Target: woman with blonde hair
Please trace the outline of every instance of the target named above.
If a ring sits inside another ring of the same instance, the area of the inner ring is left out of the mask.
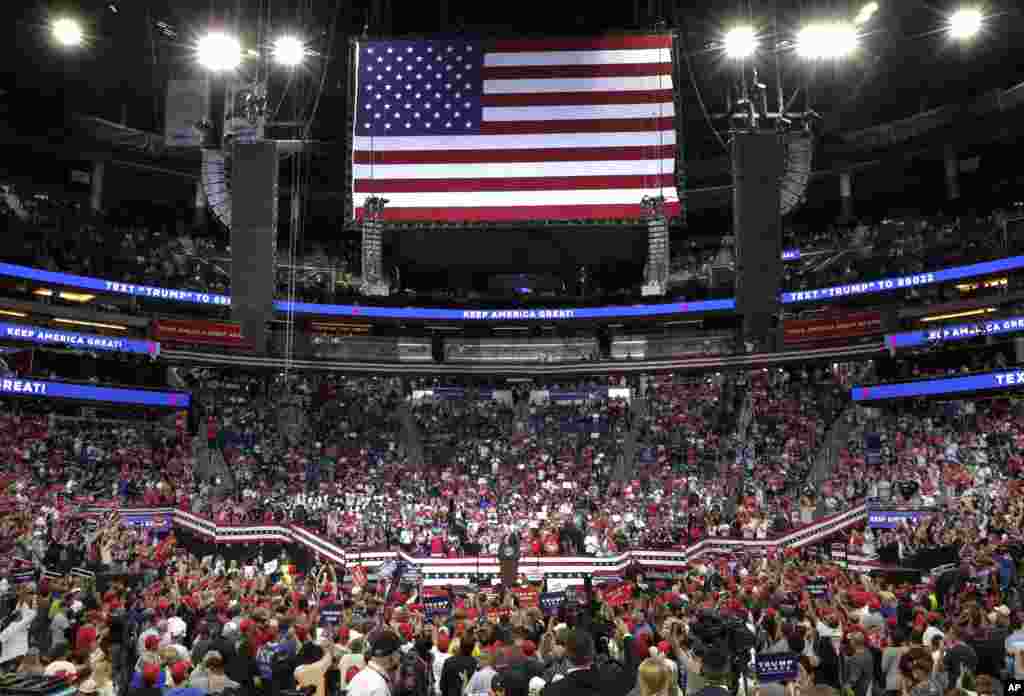
[[[638,670],[637,686],[630,692],[630,696],[678,696],[678,687],[675,678],[675,672],[665,658],[659,657],[650,657],[641,663]]]
[[[102,696],[115,696],[116,692],[112,679],[112,666],[110,662],[105,660],[101,660],[95,665],[92,677],[93,682],[96,684],[97,689],[96,693]]]

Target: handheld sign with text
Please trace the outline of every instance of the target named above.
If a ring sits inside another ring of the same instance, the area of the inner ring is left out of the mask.
[[[542,593],[540,597],[540,605],[542,610],[545,615],[552,615],[557,613],[559,609],[565,601],[566,597],[564,590],[556,592],[550,592]]]
[[[511,591],[517,596],[519,607],[525,609],[537,607],[539,603],[539,591],[534,588],[516,587]]]
[[[788,653],[756,655],[756,669],[759,682],[781,682],[794,681],[799,673],[799,660],[798,656]]]
[[[422,599],[422,604],[424,608],[424,614],[428,621],[438,616],[447,617],[451,614],[452,607],[451,600],[447,597],[440,596],[436,597],[427,597]]]
[[[335,602],[324,607],[320,611],[320,622],[322,625],[337,626],[342,623],[343,613],[343,606]]]
[[[828,596],[829,587],[828,582],[825,578],[819,577],[815,577],[808,580],[805,586],[806,591],[811,597],[820,598]]]

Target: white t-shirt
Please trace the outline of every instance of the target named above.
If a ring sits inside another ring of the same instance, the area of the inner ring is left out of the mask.
[[[378,672],[371,667],[367,667],[359,671],[359,672],[348,685],[347,696],[392,696],[388,681]]]
[[[433,658],[433,678],[434,676],[433,689],[434,693],[440,694],[440,686],[443,669],[445,662],[452,656],[446,652],[440,652],[436,647],[432,648]]]

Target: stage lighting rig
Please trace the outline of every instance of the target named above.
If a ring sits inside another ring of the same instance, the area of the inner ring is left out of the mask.
[[[67,17],[63,17],[54,21],[51,25],[51,33],[55,41],[61,46],[67,48],[75,48],[81,46],[84,40],[84,32],[82,26],[77,20]]]
[[[949,17],[948,24],[948,32],[951,38],[962,41],[970,40],[979,34],[983,27],[984,21],[984,16],[981,10],[976,7],[963,7],[956,11]]]
[[[237,69],[242,64],[242,48],[238,39],[228,34],[221,32],[212,32],[199,40],[196,48],[197,60],[203,68],[216,73],[229,72]]]
[[[304,42],[296,36],[286,35],[280,37],[275,41],[272,52],[274,60],[278,64],[285,67],[292,68],[296,67],[302,64],[306,54],[306,48]]]
[[[745,59],[751,57],[756,53],[758,46],[758,41],[756,32],[753,26],[739,26],[732,29],[725,34],[723,41],[723,46],[726,56],[733,59]]]

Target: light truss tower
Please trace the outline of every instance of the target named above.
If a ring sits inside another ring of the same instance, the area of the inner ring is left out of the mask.
[[[643,295],[664,295],[669,275],[669,241],[668,222],[665,212],[665,200],[663,196],[645,196],[641,202],[647,226],[648,236],[648,253],[643,290]]]
[[[383,215],[384,207],[388,201],[381,197],[373,196],[366,199],[364,206],[364,214],[362,224],[362,265],[363,293],[369,295],[389,295],[390,285],[384,277],[382,259]]]

